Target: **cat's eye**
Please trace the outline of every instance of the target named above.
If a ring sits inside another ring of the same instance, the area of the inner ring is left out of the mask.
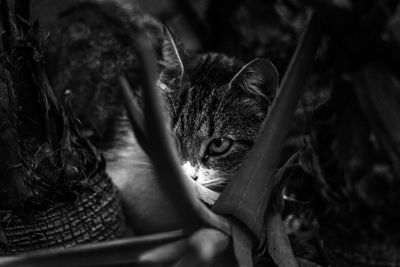
[[[233,143],[233,140],[228,138],[215,138],[209,143],[207,151],[210,156],[216,156],[224,154],[229,151]]]

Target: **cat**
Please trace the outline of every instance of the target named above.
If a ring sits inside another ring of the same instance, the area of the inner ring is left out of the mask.
[[[223,54],[212,53],[187,55],[176,43],[172,37],[168,34],[169,40],[164,45],[163,55],[169,55],[162,60],[165,67],[161,73],[159,83],[165,99],[170,120],[169,125],[175,133],[180,145],[180,152],[183,168],[186,174],[200,184],[216,191],[221,192],[240,164],[255,140],[261,124],[276,93],[277,83],[277,73],[271,62],[261,58],[255,59],[246,64]]]
[[[135,140],[121,102],[117,78],[119,74],[125,73],[134,88],[140,103],[140,91],[139,66],[135,54],[134,39],[138,34],[145,35],[150,46],[155,50],[159,60],[160,71],[156,87],[162,91],[163,101],[167,114],[168,126],[175,134],[182,167],[188,178],[201,188],[206,188],[218,193],[207,204],[213,204],[242,161],[256,139],[260,127],[276,94],[278,82],[278,74],[273,64],[267,59],[257,58],[245,64],[239,60],[222,54],[214,53],[197,54],[185,50],[172,34],[157,21],[138,11],[134,10],[127,12],[110,3],[84,3],[63,13],[46,43],[46,53],[51,81],[58,97],[62,100],[66,91],[73,96],[72,103],[73,109],[82,123],[82,130],[105,154],[107,162],[107,169],[117,186],[121,188],[142,168],[149,168],[150,164]]]

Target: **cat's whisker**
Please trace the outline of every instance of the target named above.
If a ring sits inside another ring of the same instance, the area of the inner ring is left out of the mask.
[[[166,94],[169,99],[171,102],[171,103],[173,110],[173,114],[177,114],[177,109],[174,101],[172,95],[171,91],[167,91]]]
[[[223,191],[226,185],[227,184],[221,185],[223,184],[219,184],[217,185],[212,185],[206,186],[207,188],[211,190],[219,193]]]
[[[229,181],[229,179],[224,177],[219,177],[221,178],[217,178],[201,183],[201,185],[211,190],[218,192],[222,192],[224,188],[225,188]]]
[[[218,113],[219,115],[220,110],[223,105],[223,104],[227,102],[225,99],[226,96],[230,88],[228,87],[225,91],[222,96],[219,104],[217,108],[215,113],[217,117]]]
[[[225,100],[225,97],[228,91],[228,88],[224,93],[217,108],[215,113],[215,117],[217,117],[217,116],[220,112],[221,108],[222,110],[223,104],[224,104],[228,101]]]
[[[214,181],[201,183],[202,185],[207,186],[221,185],[226,185],[228,182],[228,180],[216,180]]]
[[[229,175],[224,174],[222,173],[218,173],[218,175],[211,177],[208,178],[206,182],[205,180],[204,183],[213,183],[223,181],[229,181],[230,178]]]
[[[214,118],[218,118],[219,115],[225,106],[225,104],[229,103],[231,101],[232,97],[233,96],[231,96],[227,98],[225,98],[226,94],[227,93],[224,93],[223,98],[222,98],[218,107],[216,111],[214,116],[216,117]]]
[[[200,184],[196,183],[193,180],[193,185],[197,193],[197,196],[204,202],[209,205],[214,205],[216,201],[219,197],[220,196],[220,192],[217,192],[210,189]]]

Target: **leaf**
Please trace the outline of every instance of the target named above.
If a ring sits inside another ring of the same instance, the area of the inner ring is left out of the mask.
[[[38,251],[27,255],[22,255],[18,257],[12,258],[0,263],[0,267],[17,267],[28,266],[33,267],[38,266],[42,267],[65,266],[121,266],[122,263],[129,263],[133,266],[156,266],[141,259],[141,255],[154,248],[179,241],[187,236],[180,230],[159,234],[149,235],[142,237],[136,237],[128,239],[122,239],[94,244],[78,246],[66,249],[58,249]],[[170,255],[161,259],[157,266],[165,266],[165,262],[170,262],[175,260],[174,255]]]
[[[269,253],[276,264],[280,267],[297,267],[298,265],[293,253],[288,236],[287,235],[280,214],[272,210],[267,213],[266,220],[266,224],[267,240]]]
[[[275,185],[279,182],[276,178],[275,173],[285,136],[289,129],[294,110],[303,90],[307,75],[310,72],[316,51],[320,42],[321,36],[317,19],[314,17],[309,21],[309,26],[304,35],[302,40],[299,44],[281,84],[279,92],[272,105],[271,109],[264,122],[259,136],[252,149],[248,154],[246,159],[218,200],[213,208],[216,213],[232,215],[245,224],[262,243],[266,236],[263,234],[265,213],[269,203],[270,195]]]

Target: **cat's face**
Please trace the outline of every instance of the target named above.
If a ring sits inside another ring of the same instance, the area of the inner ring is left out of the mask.
[[[277,74],[275,69],[269,61],[262,59],[257,59],[245,65],[233,59],[221,54],[209,54],[189,57],[179,53],[178,49],[172,39],[166,45],[164,52],[165,56],[164,69],[158,85],[162,91],[169,114],[169,125],[176,135],[176,141],[180,154],[183,168],[187,176],[198,183],[216,191],[221,191],[237,169],[254,142],[261,124],[267,112],[277,87]]]

